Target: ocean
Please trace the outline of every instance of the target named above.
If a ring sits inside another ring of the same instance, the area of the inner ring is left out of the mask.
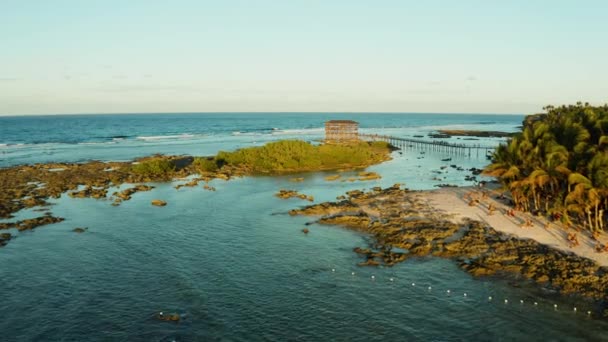
[[[138,193],[116,208],[106,200],[62,198],[52,200],[51,213],[67,220],[20,234],[0,251],[0,275],[2,294],[0,298],[0,341],[381,341],[594,341],[605,340],[606,322],[586,315],[592,304],[579,298],[560,296],[525,282],[501,278],[473,278],[450,260],[431,257],[411,259],[392,267],[358,267],[359,258],[352,248],[368,246],[369,236],[345,229],[311,224],[307,236],[300,231],[313,218],[288,216],[288,210],[309,204],[298,199],[280,200],[273,195],[280,189],[293,189],[315,197],[315,203],[332,200],[350,190],[401,183],[411,189],[433,189],[439,184],[474,185],[465,179],[469,168],[482,167],[488,162],[484,155],[452,156],[437,152],[408,149],[393,152],[393,160],[367,168],[382,175],[382,179],[363,182],[325,182],[326,172],[272,177],[247,177],[209,183],[218,190],[212,193],[199,187],[175,189],[183,180],[155,184],[155,190]],[[427,134],[441,128],[518,131],[524,116],[508,115],[426,114],[209,113],[175,114],[155,114],[0,117],[0,167],[33,163],[126,160],[155,153],[207,155],[282,139],[301,139],[315,143],[323,138],[323,123],[330,119],[350,119],[360,122],[360,132],[408,137]],[[447,140],[465,144],[498,145],[503,139],[493,138],[470,140],[454,137]],[[160,311],[182,315],[178,323],[157,321],[154,317]],[[31,210],[23,210],[8,221],[41,215]],[[169,202],[164,208],[149,206],[154,197]],[[434,172],[452,163],[464,170],[448,167],[440,177]],[[85,234],[71,232],[74,227],[89,227]],[[292,177],[304,177],[303,183],[289,182]]]

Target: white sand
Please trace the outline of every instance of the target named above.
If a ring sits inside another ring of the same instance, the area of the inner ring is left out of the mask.
[[[603,266],[608,266],[608,252],[600,253],[595,251],[596,243],[587,232],[577,232],[579,246],[569,247],[566,228],[562,224],[551,223],[546,230],[547,219],[534,216],[528,213],[516,212],[515,217],[506,215],[505,210],[512,208],[504,202],[496,199],[499,192],[471,187],[460,187],[458,188],[443,188],[438,190],[419,192],[420,199],[427,200],[428,204],[449,216],[453,222],[459,222],[463,219],[468,218],[484,222],[499,231],[524,238],[531,238],[542,244],[566,251],[573,252],[578,255],[591,259]],[[481,202],[475,206],[469,206],[470,197],[477,198]],[[522,226],[526,219],[530,219],[534,226],[523,228]],[[496,209],[492,215],[488,215],[488,207],[491,202]],[[608,241],[608,237],[604,232],[599,239],[605,245]],[[486,192],[489,196],[483,196],[482,191]],[[569,232],[576,232],[573,228]]]

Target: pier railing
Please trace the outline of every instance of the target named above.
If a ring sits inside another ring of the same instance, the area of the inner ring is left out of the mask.
[[[461,144],[451,143],[444,141],[407,138],[403,138],[385,135],[369,134],[363,134],[359,133],[359,138],[363,140],[380,141],[384,141],[403,149],[412,148],[410,149],[426,150],[448,154],[452,155],[472,157],[479,157],[481,152],[483,157],[490,158],[496,147],[497,146],[486,146],[479,144]]]

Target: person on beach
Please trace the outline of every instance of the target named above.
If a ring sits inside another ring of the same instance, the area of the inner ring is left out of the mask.
[[[579,244],[578,238],[576,233],[568,233],[567,238],[570,244],[570,248],[580,245]]]
[[[491,216],[492,216],[495,210],[495,207],[493,203],[490,203],[488,207],[488,215]]]
[[[520,226],[523,228],[528,228],[533,227],[533,224],[531,220],[532,219],[526,218],[525,222]]]

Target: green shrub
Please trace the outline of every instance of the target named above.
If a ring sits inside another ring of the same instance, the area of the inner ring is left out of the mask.
[[[194,167],[200,172],[214,172],[218,170],[219,168],[215,158],[211,157],[196,157],[193,162]]]
[[[157,158],[142,161],[138,164],[132,166],[132,171],[138,174],[151,177],[160,177],[165,176],[174,171],[175,165],[170,161],[165,159]]]
[[[346,145],[325,145],[315,146],[307,142],[294,140],[286,140],[269,143],[260,147],[254,147],[242,149],[232,152],[220,151],[216,157],[216,161],[239,167],[246,167],[255,172],[282,172],[330,169],[353,166],[369,165],[384,160],[390,151],[388,143],[378,142],[371,143],[363,142]]]
[[[391,145],[387,142],[383,141],[372,141],[371,143],[370,141],[370,146],[374,148],[381,149],[391,149]]]

